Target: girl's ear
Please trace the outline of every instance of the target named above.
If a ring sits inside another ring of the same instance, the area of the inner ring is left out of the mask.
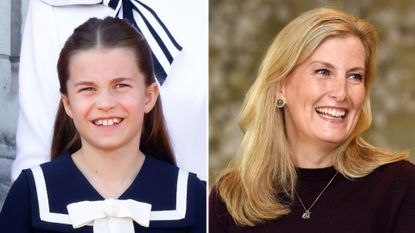
[[[61,99],[66,113],[71,119],[72,117],[72,111],[70,103],[68,97],[64,94],[61,93]]]
[[[145,99],[144,112],[147,113],[151,111],[155,104],[157,100],[159,92],[159,88],[156,82],[153,82],[152,84],[147,87],[146,86]]]

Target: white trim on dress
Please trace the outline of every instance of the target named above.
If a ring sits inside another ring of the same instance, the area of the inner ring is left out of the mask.
[[[39,207],[39,215],[41,220],[46,222],[73,225],[68,214],[56,213],[50,212],[48,194],[43,172],[40,166],[35,167],[31,168],[34,178]],[[187,204],[187,189],[189,172],[179,169],[176,192],[176,209],[172,210],[167,210],[151,211],[150,216],[150,221],[178,220],[184,218],[186,214]]]
[[[34,178],[39,207],[39,211],[40,219],[47,222],[56,223],[67,224],[72,225],[69,215],[65,214],[57,213],[50,212],[49,206],[49,202],[48,198],[47,189],[44,178],[42,170],[40,166],[36,166],[36,167],[31,168]]]

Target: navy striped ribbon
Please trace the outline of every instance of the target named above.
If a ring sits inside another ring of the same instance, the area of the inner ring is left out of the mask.
[[[115,10],[115,17],[116,17],[128,20],[137,30],[141,32],[146,39],[152,51],[155,75],[161,86],[164,83],[170,70],[171,65],[174,59],[180,52],[182,48],[177,42],[164,24],[155,12],[155,11],[141,1],[135,0],[104,0],[102,3],[110,7]]]

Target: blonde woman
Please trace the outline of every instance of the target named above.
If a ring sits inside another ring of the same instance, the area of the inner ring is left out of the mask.
[[[210,194],[209,230],[213,232],[337,232],[415,232],[415,166],[404,160],[409,153],[389,153],[364,141],[360,135],[371,125],[370,90],[375,77],[376,33],[371,24],[350,14],[334,9],[316,9],[304,13],[292,21],[278,34],[264,58],[258,77],[247,95],[241,115],[240,124],[244,134],[237,156],[226,169]]]

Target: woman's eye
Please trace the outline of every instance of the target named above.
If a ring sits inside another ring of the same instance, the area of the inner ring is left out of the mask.
[[[330,71],[327,69],[318,69],[314,72],[320,75],[324,75],[325,76],[330,75]]]
[[[360,74],[355,73],[357,74],[352,74],[348,76],[351,80],[360,82],[364,79],[362,75]]]

